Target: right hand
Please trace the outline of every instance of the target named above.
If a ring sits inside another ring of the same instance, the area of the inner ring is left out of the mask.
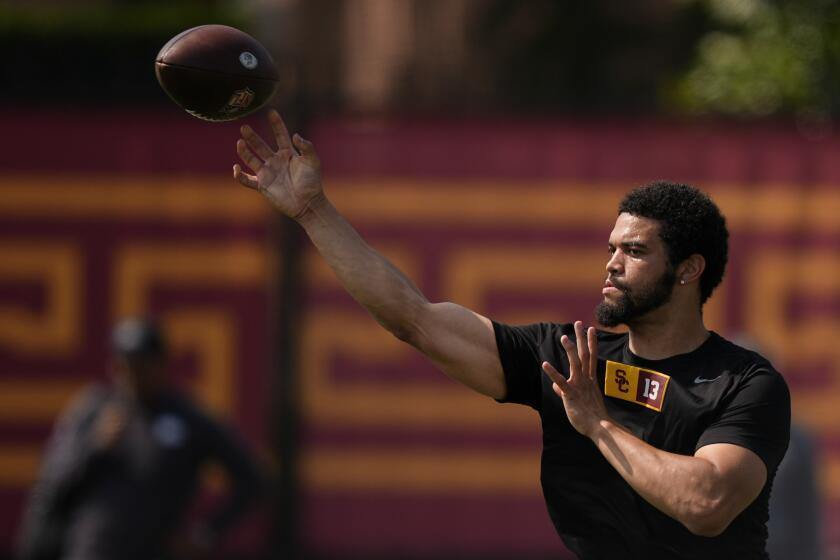
[[[237,152],[241,159],[255,174],[249,174],[243,171],[239,164],[234,165],[233,170],[234,178],[243,185],[261,192],[277,209],[293,219],[300,219],[315,202],[323,199],[323,191],[321,183],[320,162],[312,144],[297,134],[291,138],[280,116],[275,110],[270,110],[269,119],[277,144],[277,151],[272,150],[260,136],[247,124],[240,129],[242,138],[237,141]]]
[[[96,417],[93,428],[93,443],[96,448],[104,451],[112,448],[117,442],[127,426],[128,420],[128,413],[124,406],[112,403],[105,406]]]

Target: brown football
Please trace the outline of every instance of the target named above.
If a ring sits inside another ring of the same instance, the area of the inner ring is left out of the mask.
[[[233,120],[254,112],[268,102],[276,91],[278,80],[278,72],[268,51],[253,37],[235,28],[222,25],[203,25],[183,31],[165,44],[158,54],[155,64],[156,76],[164,91],[179,105],[192,115],[204,120],[217,122]]]

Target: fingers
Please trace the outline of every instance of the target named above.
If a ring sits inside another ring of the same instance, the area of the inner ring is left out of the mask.
[[[590,358],[589,373],[590,378],[594,380],[596,378],[597,360],[598,353],[597,350],[597,330],[593,327],[589,327],[587,330],[587,341]]]
[[[587,341],[587,336],[584,330],[583,323],[580,321],[575,321],[574,326],[576,337],[577,351],[581,364],[581,372],[587,375],[589,374],[590,355],[589,353]]]
[[[576,340],[574,343],[567,335],[563,335],[560,340],[561,344],[566,352],[569,361],[570,369],[570,383],[580,373],[587,376],[591,379],[595,379],[597,366],[597,332],[595,328],[590,327],[584,331],[583,322],[577,321],[574,325]]]
[[[542,363],[543,370],[554,383],[554,390],[559,394],[567,389],[568,385],[568,382],[562,374],[553,367],[548,361]]]
[[[277,111],[272,109],[268,115],[270,124],[274,133],[277,144],[279,150],[291,150],[292,148],[291,140],[285,124]]]
[[[246,187],[256,190],[259,190],[259,186],[257,177],[253,175],[250,175],[244,172],[239,164],[235,164],[233,167],[233,176],[238,182]]]
[[[263,160],[268,160],[275,154],[266,143],[250,126],[246,125],[241,127],[240,131],[249,148],[260,158]]]
[[[570,369],[570,374],[569,381],[573,380],[581,370],[581,365],[576,345],[567,335],[563,335],[560,340],[561,344],[566,352],[568,358]]]
[[[305,139],[298,134],[295,134],[292,139],[295,147],[303,157],[308,159],[312,163],[319,166],[319,159],[315,151],[314,146],[311,142]]]
[[[263,163],[250,149],[245,141],[241,139],[239,139],[236,144],[237,152],[243,162],[252,170],[256,173],[263,167]]]

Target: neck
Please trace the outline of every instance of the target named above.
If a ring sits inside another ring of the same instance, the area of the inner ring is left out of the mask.
[[[636,355],[646,359],[659,360],[693,351],[703,344],[710,335],[703,322],[702,315],[696,306],[686,305],[666,305],[636,320],[630,325],[629,340],[630,350]]]

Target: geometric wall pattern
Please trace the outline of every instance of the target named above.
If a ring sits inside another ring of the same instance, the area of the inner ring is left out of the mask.
[[[79,173],[6,173],[0,177],[0,548],[8,548],[51,421],[81,384],[107,376],[106,332],[113,319],[129,313],[158,314],[171,336],[178,378],[205,406],[234,423],[261,454],[266,452],[272,346],[268,329],[271,284],[278,262],[268,243],[271,213],[257,194],[238,187],[224,176]],[[540,433],[536,415],[520,406],[495,404],[444,378],[414,351],[389,336],[344,293],[325,264],[308,247],[304,257],[304,318],[299,327],[303,442],[304,544],[312,556],[390,558],[410,550],[412,556],[555,557],[561,548],[545,513],[538,482]],[[422,129],[411,157],[433,162],[463,143],[469,166],[426,170],[385,142],[347,144],[341,127],[322,126],[314,135],[325,167],[328,195],[367,240],[408,274],[432,301],[453,300],[503,322],[591,320],[606,262],[606,243],[619,198],[640,174],[600,171],[632,166],[644,159],[611,149],[603,166],[587,158],[595,140],[569,144],[546,162],[573,169],[570,177],[552,172],[515,174],[540,150],[535,142],[525,156],[503,140],[492,157],[477,149],[486,133],[462,132],[440,153]],[[840,398],[840,220],[840,192],[833,181],[801,181],[781,159],[760,165],[749,181],[727,180],[747,157],[727,144],[727,151],[701,159],[729,171],[697,181],[720,203],[732,231],[730,263],[726,280],[706,306],[707,325],[725,336],[747,335],[761,345],[791,385],[795,418],[817,436],[830,540],[840,543],[840,427],[835,410]],[[649,140],[673,162],[689,148]],[[665,174],[684,176],[666,165]]]
[[[202,180],[128,180],[119,176],[15,176],[0,177],[0,486],[0,550],[9,548],[26,491],[37,472],[42,447],[55,417],[84,384],[108,377],[108,332],[113,320],[126,315],[153,314],[164,324],[173,350],[173,374],[208,410],[238,425],[254,448],[264,448],[268,351],[266,306],[272,259],[266,239],[268,210],[258,201],[228,184],[213,186]]]

